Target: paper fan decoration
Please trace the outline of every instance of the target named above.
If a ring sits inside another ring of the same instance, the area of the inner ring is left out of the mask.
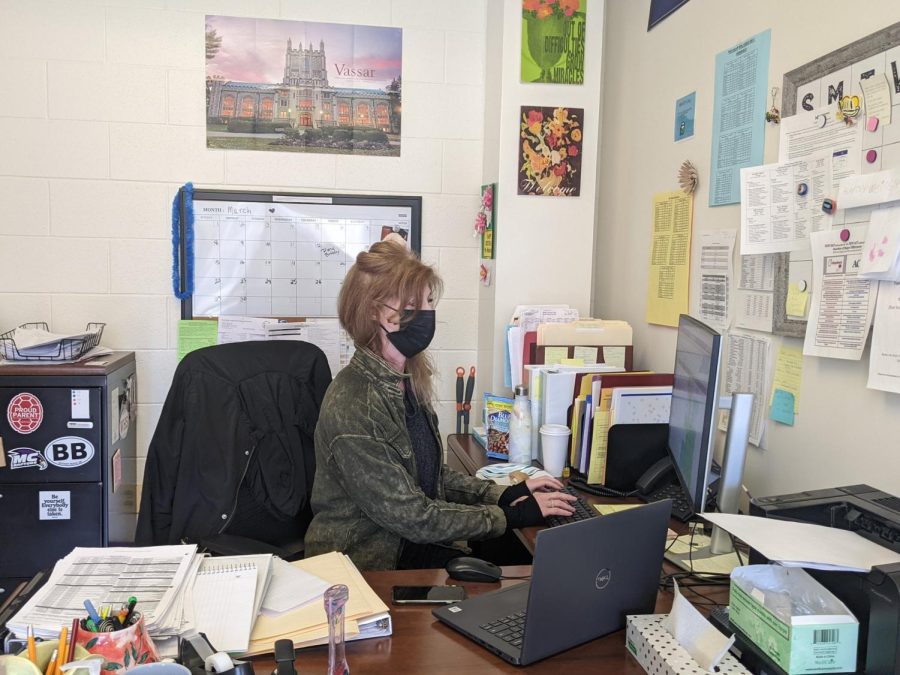
[[[696,168],[690,160],[685,160],[680,167],[678,173],[678,181],[681,188],[686,194],[691,194],[696,190],[699,179],[698,172]]]

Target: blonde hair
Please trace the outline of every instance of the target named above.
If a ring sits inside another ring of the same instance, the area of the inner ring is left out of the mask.
[[[364,347],[381,356],[384,331],[378,318],[383,306],[398,302],[397,310],[403,310],[406,304],[411,304],[416,311],[420,310],[424,293],[428,289],[435,303],[443,289],[443,282],[432,267],[425,264],[403,244],[388,240],[375,243],[367,252],[361,252],[345,277],[338,299],[338,313],[341,324],[357,345]],[[410,375],[413,391],[418,401],[431,408],[433,396],[432,380],[435,369],[427,350],[407,360],[407,371]]]

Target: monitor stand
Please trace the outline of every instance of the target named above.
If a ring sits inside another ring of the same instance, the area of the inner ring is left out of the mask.
[[[748,442],[753,400],[753,393],[736,393],[731,396],[721,398],[719,409],[730,410],[721,476],[718,481],[717,504],[720,513],[738,513],[742,488],[742,478]],[[731,534],[714,525],[710,537],[700,534],[687,534],[678,538],[666,558],[683,568],[693,572],[727,574],[735,567],[741,564],[740,557],[735,554]]]

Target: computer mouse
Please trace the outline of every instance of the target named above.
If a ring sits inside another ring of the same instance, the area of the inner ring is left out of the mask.
[[[446,570],[451,579],[466,581],[491,583],[499,581],[502,575],[502,569],[494,564],[478,558],[472,557],[457,557],[447,562],[446,566]]]

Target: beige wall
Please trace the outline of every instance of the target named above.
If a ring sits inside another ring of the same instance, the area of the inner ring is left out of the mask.
[[[26,321],[48,321],[58,332],[81,328],[89,321],[107,322],[104,345],[137,352],[139,386],[138,452],[144,456],[174,371],[178,304],[171,296],[170,202],[180,184],[189,180],[201,187],[423,195],[423,258],[438,265],[446,283],[434,348],[443,378],[440,387],[442,429],[447,433],[454,422],[455,366],[475,364],[477,339],[477,241],[470,235],[482,177],[486,1],[350,0],[323,2],[264,0],[10,0],[0,2],[0,87],[5,99],[0,121],[0,332]],[[400,26],[403,30],[403,145],[400,159],[320,155],[206,150],[204,134],[204,14]]]
[[[783,73],[900,20],[900,3],[890,0],[850,3],[833,0],[693,0],[651,31],[646,31],[649,0],[618,0],[608,3],[604,77],[602,155],[600,163],[595,270],[595,313],[606,318],[627,319],[633,326],[637,366],[670,371],[674,362],[675,330],[644,323],[652,194],[677,188],[676,171],[683,160],[690,159],[698,166],[701,182],[694,209],[695,256],[698,231],[739,227],[739,205],[708,208],[715,55],[744,39],[771,27],[770,85],[781,87]],[[764,450],[750,448],[745,481],[752,494],[757,496],[864,482],[900,495],[900,455],[895,450],[900,432],[900,396],[866,389],[868,349],[859,363],[805,356],[799,416],[793,429],[769,421]],[[675,144],[673,140],[674,100],[696,90],[695,138]],[[767,124],[765,162],[777,161],[778,127]],[[800,341],[784,338],[788,344],[800,345]],[[775,337],[775,350],[782,339]]]

